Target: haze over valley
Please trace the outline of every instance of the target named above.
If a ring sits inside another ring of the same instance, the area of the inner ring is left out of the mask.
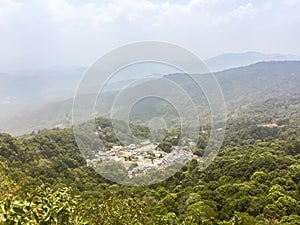
[[[43,74],[39,74],[30,77],[17,75],[12,78],[2,73],[3,85],[3,90],[9,89],[11,92],[3,92],[1,108],[1,130],[7,132],[18,135],[28,133],[42,129],[50,129],[56,127],[65,127],[68,118],[71,118],[73,98],[76,89],[81,78],[84,74],[85,70],[80,68],[75,70],[56,70]],[[244,108],[273,98],[292,95],[299,94],[300,72],[300,61],[284,61],[285,57],[281,60],[268,62],[268,58],[261,62],[240,67],[239,63],[233,68],[214,73],[216,78],[219,83],[225,98],[229,115]],[[105,93],[104,98],[107,106],[101,107],[100,111],[100,115],[108,116],[109,106],[120,89],[131,82],[137,79],[138,75],[129,79],[123,78],[123,80],[110,82],[105,87]],[[160,74],[168,79],[172,80],[185,87],[187,92],[192,95],[198,92],[191,93],[193,84],[189,80],[187,75],[181,74]],[[142,114],[148,111],[147,106],[139,113]],[[203,105],[208,114],[208,105]],[[88,101],[88,97],[81,96]],[[159,88],[159,80],[156,82]],[[206,99],[203,95],[203,103]],[[7,97],[4,94],[10,93]],[[252,53],[249,53],[251,59]],[[238,58],[240,54],[235,55]],[[230,58],[232,61],[232,54]]]

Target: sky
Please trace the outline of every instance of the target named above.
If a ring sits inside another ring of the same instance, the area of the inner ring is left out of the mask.
[[[0,72],[18,71],[56,67],[88,67],[100,57],[114,48],[133,42],[150,40],[163,41],[179,45],[195,53],[203,60],[224,53],[254,51],[269,53],[291,54],[300,55],[300,0],[240,0],[176,0],[170,1],[156,0],[17,0],[0,0]]]

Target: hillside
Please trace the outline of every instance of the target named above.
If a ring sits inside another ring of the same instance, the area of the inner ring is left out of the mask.
[[[231,115],[241,110],[245,107],[250,106],[255,107],[256,103],[271,99],[297,94],[299,94],[300,76],[300,62],[296,61],[287,61],[285,62],[263,62],[243,67],[231,69],[216,73],[215,75],[219,83],[224,95],[228,112]],[[0,129],[4,132],[8,132],[12,134],[18,135],[26,133],[30,133],[34,130],[53,127],[57,126],[61,127],[66,125],[66,114],[71,115],[72,98],[65,101],[50,104],[39,109],[35,109],[30,111],[26,109],[18,114],[9,119],[2,119]],[[164,77],[178,83],[193,97],[198,98],[198,103],[199,110],[208,113],[208,106],[206,101],[204,95],[200,96],[201,90],[197,89],[188,77],[182,74],[171,74]],[[151,116],[165,114],[165,111],[169,111],[174,114],[174,110],[164,104],[160,102],[151,102],[151,107],[147,107],[147,103],[142,104],[135,111],[137,120],[147,119],[149,114]],[[104,96],[104,104],[100,108],[99,115],[106,116],[114,98],[118,92],[107,92]],[[82,96],[83,100],[82,102],[88,104],[89,100],[88,96]],[[162,88],[158,79],[155,84],[155,87]],[[176,96],[178,90],[174,90],[169,96]],[[151,87],[150,83],[143,83],[144,87]],[[81,106],[84,110],[85,105]],[[127,84],[124,81],[123,85]]]
[[[272,54],[267,54],[251,51],[253,52],[235,53],[228,53],[216,56],[205,60],[205,62],[212,72],[217,72],[225,70],[232,68],[235,68],[243,66],[247,66],[251,64],[253,64],[264,61],[264,62],[273,61],[283,61],[300,60],[300,57],[295,55]]]
[[[300,220],[300,197],[299,193],[300,183],[300,152],[299,127],[292,124],[274,127],[261,126],[254,120],[242,118],[238,118],[229,121],[223,146],[218,156],[205,171],[199,171],[198,161],[191,161],[172,177],[160,183],[144,187],[130,187],[112,183],[106,180],[92,170],[88,168],[77,147],[71,129],[45,131],[35,135],[22,136],[17,139],[5,134],[0,134],[0,224],[12,224],[17,221],[23,224],[56,224],[55,221],[61,221],[60,224],[180,224],[194,225],[199,224],[221,224],[268,225],[273,224],[296,225]],[[102,119],[101,125],[105,128],[110,126],[107,120]],[[200,157],[204,147],[198,144],[197,150]],[[115,138],[107,136],[105,140],[112,140]]]

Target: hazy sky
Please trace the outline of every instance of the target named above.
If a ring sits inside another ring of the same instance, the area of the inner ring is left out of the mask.
[[[147,40],[165,41],[174,43],[193,51],[203,59],[227,52],[259,51],[269,53],[288,53],[300,55],[300,0],[255,0],[251,1],[221,0],[179,0],[175,1],[151,0],[116,0],[112,1],[100,0],[0,0],[0,72],[44,68],[55,66],[88,66],[103,54],[116,47],[131,42]]]

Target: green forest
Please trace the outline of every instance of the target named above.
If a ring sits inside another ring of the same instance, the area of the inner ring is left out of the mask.
[[[199,171],[199,166],[197,160],[192,160],[173,176],[162,182],[149,186],[124,186],[104,179],[92,169],[88,167],[77,146],[71,129],[55,129],[15,138],[7,134],[0,134],[0,224],[160,224],[177,224],[188,225],[197,224],[218,225],[250,225],[259,224],[263,225],[278,224],[291,225],[300,224],[300,141],[299,136],[300,130],[298,125],[285,119],[277,120],[278,126],[264,126],[257,124],[257,120],[245,116],[228,120],[224,143],[218,155],[211,165],[205,171]],[[147,136],[147,130],[140,126],[133,126],[134,131],[142,136]],[[111,123],[105,119],[99,119],[103,129],[110,130]],[[115,139],[112,134],[101,137],[106,139],[106,145],[112,145]],[[205,144],[198,144],[196,152],[200,157],[203,152]],[[201,143],[206,142],[207,136],[200,136]]]
[[[0,225],[300,225],[300,0],[43,0],[0,0]]]

